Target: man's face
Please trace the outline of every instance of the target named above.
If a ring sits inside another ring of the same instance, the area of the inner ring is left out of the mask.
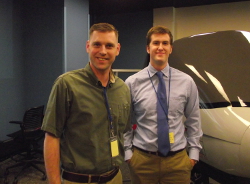
[[[152,65],[153,66],[158,66],[164,67],[167,65],[169,56],[172,52],[172,45],[170,45],[170,38],[168,34],[152,34],[151,37],[151,41],[149,45],[147,47],[147,51],[149,55],[150,53],[150,62]]]
[[[90,62],[93,68],[95,69],[93,70],[105,71],[110,70],[111,66],[115,59],[118,54],[119,56],[120,49],[120,45],[114,32],[102,32],[94,31],[90,37],[86,44],[86,50],[88,54],[89,52]]]

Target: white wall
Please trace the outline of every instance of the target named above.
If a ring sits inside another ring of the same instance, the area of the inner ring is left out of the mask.
[[[88,55],[86,52],[86,42],[88,39],[89,22],[88,18],[89,14],[88,15],[89,9],[89,1],[87,0],[64,0],[64,72],[81,68],[85,67],[89,60],[88,59]]]
[[[172,31],[175,40],[178,39],[196,34],[216,31],[233,30],[239,30],[250,31],[250,1],[245,1],[243,2],[238,2],[228,3],[209,5],[189,7],[179,8],[164,8],[154,9],[154,25],[163,25],[168,27]]]

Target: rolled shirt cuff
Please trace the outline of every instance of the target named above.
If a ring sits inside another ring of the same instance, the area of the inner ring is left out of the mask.
[[[199,154],[200,150],[195,148],[191,148],[190,150],[189,148],[189,158],[194,160],[199,161]]]
[[[125,161],[131,159],[133,154],[133,151],[130,149],[129,149],[125,151]]]

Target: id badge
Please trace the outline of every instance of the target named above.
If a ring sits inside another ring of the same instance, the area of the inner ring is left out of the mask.
[[[169,139],[170,143],[174,143],[175,142],[174,138],[174,134],[175,133],[171,132],[169,134]]]
[[[111,149],[111,153],[112,157],[115,157],[119,155],[118,143],[117,136],[112,137],[110,139]]]

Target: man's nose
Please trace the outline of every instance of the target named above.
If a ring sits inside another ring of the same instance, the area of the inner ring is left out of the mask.
[[[159,50],[163,50],[163,45],[164,44],[160,43],[158,49]]]
[[[107,54],[106,48],[104,44],[103,46],[101,46],[100,50],[100,54],[105,55]]]

